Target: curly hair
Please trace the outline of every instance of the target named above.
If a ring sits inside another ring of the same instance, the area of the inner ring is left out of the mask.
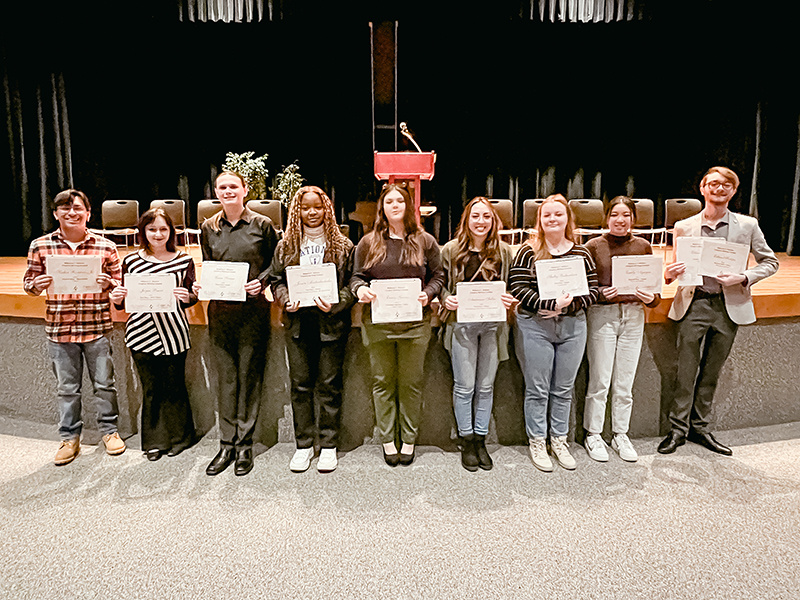
[[[535,260],[540,260],[552,258],[546,243],[541,218],[537,219],[536,230],[533,237],[528,239],[525,243],[533,247],[534,251]],[[574,243],[574,231],[575,227],[574,222],[574,217],[567,200],[562,194],[553,194],[546,198],[539,208],[539,216],[546,204],[552,202],[558,203],[563,205],[566,211],[567,217],[567,223],[565,228],[564,237]]]
[[[483,204],[490,210],[492,217],[492,225],[487,235],[479,254],[482,264],[480,271],[485,281],[493,281],[501,270],[501,257],[499,247],[500,242],[498,232],[502,226],[500,218],[489,200],[482,196],[477,196],[468,203],[463,212],[456,234],[457,246],[455,256],[456,271],[455,276],[455,281],[463,281],[464,271],[469,258],[470,250],[474,245],[474,238],[469,226],[470,213],[476,205]]]
[[[421,266],[425,263],[422,241],[422,230],[417,222],[413,203],[406,182],[386,183],[378,199],[378,208],[373,230],[364,237],[368,240],[368,257],[364,267],[368,269],[382,262],[386,256],[386,240],[389,234],[389,225],[383,205],[385,197],[392,191],[400,192],[406,207],[403,217],[403,222],[405,234],[400,259],[401,263],[413,266]]]
[[[299,260],[300,250],[303,238],[303,226],[300,216],[300,210],[303,196],[308,193],[316,194],[321,200],[323,207],[323,224],[326,241],[326,246],[324,258],[324,262],[340,262],[352,245],[350,241],[341,231],[336,220],[332,201],[322,189],[316,186],[303,186],[296,193],[290,203],[288,211],[287,225],[282,238],[280,257],[284,264],[296,264]]]

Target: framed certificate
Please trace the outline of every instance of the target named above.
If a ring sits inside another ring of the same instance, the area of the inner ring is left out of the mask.
[[[422,281],[417,278],[405,278],[401,279],[378,279],[370,281],[370,289],[378,296],[371,304],[371,318],[373,323],[413,322],[422,320],[423,308],[419,300],[419,296],[422,290]]]
[[[243,262],[211,261],[203,261],[200,282],[201,288],[198,295],[199,300],[211,300],[246,301],[246,295],[244,287],[247,282],[250,264]]]
[[[663,260],[661,256],[645,255],[636,255],[632,256],[618,256],[612,257],[612,286],[617,288],[619,295],[634,295],[637,289],[655,294],[661,294],[663,278]]]
[[[324,263],[316,265],[286,266],[286,278],[291,303],[299,302],[300,307],[316,306],[314,299],[318,297],[331,304],[339,303],[339,294],[337,281],[336,266],[332,263]]]
[[[534,262],[540,298],[544,300],[555,299],[568,293],[574,296],[589,295],[584,259],[579,257],[539,260]]]
[[[45,258],[45,265],[46,273],[53,277],[53,281],[47,292],[54,295],[79,294],[98,294],[102,292],[102,287],[96,280],[102,271],[102,257],[97,255],[50,255]]]
[[[500,296],[505,292],[505,283],[501,281],[493,281],[489,282],[461,282],[456,284],[458,301],[457,316],[457,323],[484,322],[504,322],[507,318],[507,313]]]
[[[125,301],[125,310],[129,313],[146,312],[159,313],[177,311],[177,304],[174,292],[176,285],[176,275],[171,273],[158,273],[140,274],[126,273],[124,277],[124,284],[128,291]]]

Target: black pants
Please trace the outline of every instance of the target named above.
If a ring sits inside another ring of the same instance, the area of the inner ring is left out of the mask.
[[[318,330],[310,335],[302,330],[298,337],[287,336],[286,343],[291,383],[291,397],[297,448],[309,448],[313,446],[316,432],[315,421],[315,396],[319,407],[319,417],[318,422],[320,447],[325,448],[337,448],[343,379],[342,372],[347,336],[346,332],[339,340],[324,342],[320,340]]]
[[[194,424],[185,381],[185,372],[186,352],[172,356],[162,355],[158,356],[151,353],[134,352],[132,354],[142,386],[143,400],[141,415],[141,442],[143,451],[157,449],[165,452],[173,448],[184,449],[192,444],[194,437]]]
[[[241,303],[234,302],[210,301],[208,308],[208,322],[212,361],[218,380],[218,409],[221,446],[233,446],[240,449],[252,447],[255,425],[258,415],[265,369],[267,345],[270,331],[270,317],[269,304],[262,295],[253,300]]]

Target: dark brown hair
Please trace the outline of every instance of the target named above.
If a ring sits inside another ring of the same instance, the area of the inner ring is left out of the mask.
[[[383,261],[386,256],[386,240],[389,234],[389,226],[383,205],[386,195],[392,191],[396,191],[400,193],[405,204],[405,210],[403,220],[405,234],[400,258],[400,262],[406,265],[419,266],[424,265],[424,254],[422,244],[422,231],[417,222],[413,202],[405,182],[385,184],[378,200],[378,207],[374,229],[364,237],[368,240],[368,250],[365,268],[370,268]]]
[[[91,212],[91,205],[86,195],[81,191],[74,189],[67,189],[58,193],[53,200],[53,211],[60,207],[65,205],[70,206],[74,203],[75,200],[80,200],[88,212]]]
[[[604,213],[604,220],[607,226],[609,216],[614,206],[622,204],[629,208],[632,218],[632,223],[635,223],[637,217],[636,206],[633,200],[629,197],[620,195],[613,198],[606,207]]]
[[[471,211],[476,204],[483,204],[490,209],[492,217],[492,226],[487,235],[479,254],[482,263],[481,274],[486,281],[492,281],[500,271],[502,261],[499,248],[500,242],[498,232],[502,226],[500,218],[490,201],[486,197],[477,196],[468,203],[463,212],[456,234],[457,245],[455,256],[455,266],[454,281],[462,281],[465,268],[469,257],[470,249],[474,244],[473,234],[469,227],[469,219]]]
[[[157,217],[162,217],[169,228],[169,237],[166,244],[167,251],[172,252],[176,252],[176,231],[172,220],[168,213],[162,208],[151,208],[142,214],[137,225],[140,238],[140,247],[146,254],[153,254],[151,245],[146,235],[146,227],[154,222]]]

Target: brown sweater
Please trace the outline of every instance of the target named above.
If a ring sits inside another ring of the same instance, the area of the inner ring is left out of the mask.
[[[606,233],[588,241],[585,245],[595,261],[600,289],[600,296],[598,303],[605,304],[618,303],[641,302],[635,295],[619,295],[611,300],[606,299],[603,293],[604,288],[611,287],[612,281],[612,257],[616,256],[637,255],[652,255],[651,244],[644,239],[629,234],[621,237]],[[656,295],[653,301],[646,306],[653,308],[659,304],[661,299],[660,295]]]

